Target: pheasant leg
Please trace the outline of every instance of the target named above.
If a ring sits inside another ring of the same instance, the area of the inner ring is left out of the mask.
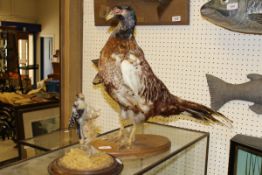
[[[124,134],[125,136],[125,130],[124,125],[120,117],[119,118],[120,128],[118,134],[118,138],[122,138],[123,136]]]
[[[135,137],[137,126],[135,122],[133,124],[132,130],[129,136],[128,141],[128,147],[131,147],[135,140]]]
[[[121,118],[122,117],[119,117],[119,121],[120,127],[118,133],[110,137],[109,135],[108,141],[109,140],[113,142],[118,142],[121,146],[123,142],[127,142],[124,140],[127,140],[128,136],[126,129],[125,131],[125,126],[122,121]]]

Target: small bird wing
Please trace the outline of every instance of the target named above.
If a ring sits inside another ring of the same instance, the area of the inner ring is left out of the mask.
[[[71,128],[75,126],[76,119],[80,117],[79,116],[77,112],[77,110],[75,106],[72,107],[72,112],[69,122],[68,128]]]

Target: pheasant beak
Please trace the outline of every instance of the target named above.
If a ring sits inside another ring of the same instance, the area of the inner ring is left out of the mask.
[[[114,18],[115,15],[111,10],[108,15],[105,17],[106,21],[108,21],[113,18]]]
[[[105,18],[107,22],[108,21],[118,15],[121,15],[122,14],[122,10],[118,8],[113,8],[106,16]]]

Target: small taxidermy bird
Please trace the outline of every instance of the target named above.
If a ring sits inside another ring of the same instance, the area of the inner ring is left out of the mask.
[[[70,119],[68,128],[72,128],[76,125],[77,132],[80,140],[80,144],[81,148],[87,151],[88,155],[92,155],[96,153],[96,151],[91,144],[92,141],[96,138],[97,134],[97,129],[98,129],[95,125],[93,121],[95,119],[99,116],[99,111],[96,110],[92,107],[86,104],[84,94],[80,93],[76,95],[76,99],[73,104],[72,109],[72,114]]]
[[[69,121],[69,125],[68,128],[71,128],[75,126],[76,125],[77,132],[80,139],[84,139],[83,127],[85,118],[87,117],[87,105],[85,101],[84,95],[80,93],[76,95],[76,98],[72,106],[72,112],[71,117]]]
[[[129,119],[133,124],[132,131],[128,137],[127,144],[131,146],[135,138],[135,132],[137,124],[145,121],[149,118],[159,115],[166,117],[178,114],[185,112],[190,114],[194,118],[211,123],[218,123],[224,125],[231,125],[231,121],[221,114],[203,105],[182,99],[170,93],[169,91],[162,81],[156,77],[144,56],[144,53],[135,40],[134,31],[136,23],[136,16],[134,11],[129,6],[115,6],[106,17],[107,21],[115,17],[119,22],[101,51],[99,60],[93,60],[94,63],[97,63],[98,68],[98,72],[92,84],[98,84],[102,83],[108,93],[120,106],[120,118]],[[121,125],[119,134],[119,138],[123,137],[124,131],[124,126]]]

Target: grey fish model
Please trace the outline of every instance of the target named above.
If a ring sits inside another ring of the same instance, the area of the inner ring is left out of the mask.
[[[200,11],[201,11],[202,18],[203,17],[212,23],[213,23],[217,25],[230,30],[233,31],[244,33],[255,34],[262,34],[262,0],[211,0],[202,6]]]
[[[238,85],[225,82],[222,80],[212,75],[208,74],[206,75],[211,97],[211,107],[213,110],[217,110],[223,106],[226,103],[231,100],[243,100],[251,102],[255,102],[254,103],[253,105],[249,107],[252,111],[258,114],[262,114],[262,75],[256,74],[250,74],[246,76],[251,80],[247,82],[242,84],[238,84]]]

